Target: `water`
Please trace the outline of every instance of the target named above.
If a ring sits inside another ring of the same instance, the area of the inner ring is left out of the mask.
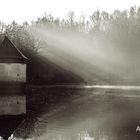
[[[27,107],[29,115],[27,119],[14,133],[14,137],[27,139],[48,140],[136,140],[140,138],[140,132],[136,130],[137,126],[140,126],[140,97],[138,88],[104,88],[87,87],[82,88],[66,87],[68,88],[60,87],[50,87],[52,88],[42,87],[37,88],[33,87],[30,91],[27,96]]]

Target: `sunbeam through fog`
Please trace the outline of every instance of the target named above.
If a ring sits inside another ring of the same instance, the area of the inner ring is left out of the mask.
[[[101,40],[90,38],[85,35],[83,35],[67,30],[61,32],[58,30],[54,31],[45,27],[37,27],[35,28],[30,30],[35,37],[39,38],[46,43],[46,45],[42,50],[40,53],[42,55],[54,62],[56,64],[80,76],[86,80],[95,75],[100,75],[104,76],[104,74],[117,76],[118,77],[123,79],[123,77],[121,77],[125,70],[126,66],[126,61],[125,56],[121,50],[117,49],[116,45],[108,41],[105,43]]]
[[[76,32],[71,30],[66,29],[61,31],[58,28],[52,29],[48,27],[42,25],[34,28],[29,28],[29,30],[35,38],[39,38],[45,43],[44,47],[40,53],[42,55],[47,59],[51,60],[54,63],[65,69],[66,69],[85,79],[85,81],[93,81],[90,79],[97,79],[92,77],[98,77],[100,79],[107,81],[112,78],[126,81],[126,80],[130,81],[134,79],[138,73],[137,72],[137,68],[133,69],[137,62],[133,63],[129,62],[129,57],[131,53],[128,52],[128,53],[119,46],[108,39],[106,37],[106,41],[104,38],[92,37],[90,35],[82,34]]]

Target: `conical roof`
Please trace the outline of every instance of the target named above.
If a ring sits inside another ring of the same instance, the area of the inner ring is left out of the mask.
[[[9,40],[7,36],[6,36],[3,41],[1,45],[0,46],[0,62],[7,62],[5,61],[12,62],[25,62],[26,59],[27,61],[27,57],[25,57],[17,47]]]

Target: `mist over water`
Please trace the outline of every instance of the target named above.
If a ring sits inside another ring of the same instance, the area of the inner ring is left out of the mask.
[[[23,26],[14,22],[8,25],[1,23],[0,28],[1,33],[5,33],[16,45],[20,49],[26,54],[30,62],[27,73],[29,77],[29,81],[27,87],[27,119],[14,131],[13,136],[18,139],[41,140],[138,140],[140,137],[140,133],[136,131],[137,126],[140,126],[140,101],[139,103],[140,95],[140,78],[139,74],[140,64],[139,62],[140,58],[140,43],[139,39],[140,33],[140,8],[133,7],[128,10],[130,11],[121,11],[117,10],[110,14],[103,11],[96,11],[86,20],[84,15],[75,20],[74,12],[69,12],[67,19],[62,20],[46,14],[29,24],[27,22],[23,23]],[[6,68],[10,71],[10,66]],[[2,34],[0,40],[2,40]]]
[[[81,77],[86,81],[93,81],[99,78],[100,79],[107,81],[114,79],[115,82],[115,78],[116,79],[120,81],[134,81],[135,79],[139,79],[138,70],[139,69],[138,58],[136,57],[132,57],[135,55],[129,51],[127,53],[127,50],[122,48],[108,39],[106,38],[99,38],[95,36],[93,37],[84,33],[78,33],[78,32],[67,29],[62,30],[57,28],[53,29],[42,25],[34,28],[30,28],[29,31],[33,34],[35,38],[38,38],[44,43],[42,48],[40,51],[40,55],[42,55],[47,59],[51,60],[54,63],[65,69],[70,71]]]
[[[85,80],[88,83],[82,87],[70,88],[72,87],[55,87],[48,89],[41,88],[32,90],[35,92],[35,98],[46,98],[46,102],[40,107],[42,112],[35,123],[34,128],[34,133],[30,134],[32,139],[45,140],[90,140],[118,140],[133,139],[136,132],[136,128],[140,121],[139,102],[139,97],[140,86],[121,86],[122,81],[127,82],[139,79],[139,58],[138,51],[135,50],[120,46],[118,42],[112,42],[109,38],[94,36],[84,33],[80,33],[70,29],[53,28],[42,25],[38,25],[25,29],[34,37],[41,42],[41,47],[39,50],[39,54],[53,63],[79,76]],[[53,105],[55,104],[52,108],[47,104],[49,97],[53,97],[54,91],[55,93]],[[117,87],[113,82],[117,79],[118,80]],[[60,99],[55,95],[59,95],[61,99]],[[34,135],[39,132],[38,136]],[[47,109],[50,107],[49,112]]]

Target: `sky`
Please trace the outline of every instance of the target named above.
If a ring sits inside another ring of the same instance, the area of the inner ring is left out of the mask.
[[[54,17],[65,18],[68,12],[70,11],[74,11],[76,14],[76,16],[78,16],[82,13],[86,14],[84,15],[89,15],[93,13],[93,11],[98,10],[102,11],[102,10],[112,13],[114,9],[121,9],[119,10],[130,9],[128,8],[135,5],[138,6],[140,5],[140,0],[0,0],[0,6],[1,4],[0,11],[0,21],[2,21],[8,24],[9,23],[10,23],[14,20],[19,23],[21,23],[25,21],[32,22],[30,21],[35,20],[39,17],[42,17],[45,12],[48,14],[51,13]]]

